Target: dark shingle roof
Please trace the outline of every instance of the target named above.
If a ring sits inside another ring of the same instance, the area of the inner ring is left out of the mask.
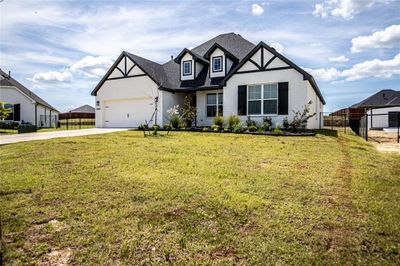
[[[362,101],[351,106],[350,108],[364,108],[379,107],[383,107],[400,106],[400,91],[397,91],[389,89],[385,89],[378,92]]]
[[[0,79],[0,85],[5,86],[13,86],[17,88],[33,100],[39,104],[49,108],[58,112],[58,110],[56,109],[37,95],[31,91],[12,77],[8,78],[8,74],[3,71],[0,68],[0,74],[4,79]]]
[[[86,105],[81,106],[70,111],[70,112],[75,113],[95,113],[95,108],[91,106],[86,104]]]
[[[166,90],[177,91],[182,91],[197,90],[215,88],[222,88],[227,80],[237,69],[242,62],[246,61],[250,54],[254,52],[257,48],[262,46],[284,61],[303,75],[305,80],[308,80],[324,104],[325,102],[319,89],[315,81],[311,75],[299,67],[282,55],[278,53],[272,48],[262,42],[260,42],[257,46],[242,37],[241,35],[233,33],[225,33],[217,36],[190,50],[186,48],[182,50],[178,57],[174,61],[173,59],[161,65],[157,63],[133,54],[124,51],[119,57],[109,71],[94,89],[91,95],[96,95],[97,91],[102,85],[111,71],[125,54],[129,57],[155,82],[161,87]],[[216,47],[221,47],[232,58],[234,62],[231,69],[226,77],[214,78],[210,78],[208,74],[209,63],[207,59],[210,50]],[[195,60],[202,64],[203,68],[194,80],[180,81],[180,67],[179,60],[187,51],[194,56]]]

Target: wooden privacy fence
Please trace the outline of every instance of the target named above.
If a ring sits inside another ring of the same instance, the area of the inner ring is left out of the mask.
[[[95,114],[93,113],[86,113],[70,112],[68,113],[63,113],[59,114],[59,127],[67,129],[67,130],[72,129],[77,129],[90,128],[95,127]]]

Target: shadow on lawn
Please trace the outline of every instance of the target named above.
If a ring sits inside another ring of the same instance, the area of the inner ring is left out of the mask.
[[[326,136],[334,137],[338,137],[338,133],[337,130],[321,129],[319,130],[315,130],[315,133],[320,134]]]

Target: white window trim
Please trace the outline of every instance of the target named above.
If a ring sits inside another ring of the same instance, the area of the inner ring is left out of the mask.
[[[221,94],[223,98],[223,92],[211,92],[206,94],[206,107],[205,112],[206,112],[205,116],[209,118],[215,117],[218,116],[223,116],[223,114],[219,114],[219,111],[218,106],[221,105],[223,109],[223,100],[221,104],[219,102],[219,95]],[[207,113],[207,107],[209,106],[216,106],[216,116],[208,116]],[[216,96],[216,104],[208,104],[208,95],[210,95],[211,94],[215,94]]]
[[[212,57],[212,72],[215,73],[222,72],[223,70],[223,57],[221,56],[216,56]],[[214,69],[214,60],[215,60],[218,59],[220,60],[220,68],[218,69]]]
[[[190,76],[194,73],[191,72],[193,72],[192,68],[193,62],[190,60],[186,60],[188,61],[183,61],[182,66],[182,75],[185,76]],[[185,65],[186,63],[189,64],[190,68],[189,66],[190,71],[189,73],[185,73]]]
[[[272,116],[278,116],[279,104],[279,83],[277,82],[268,82],[270,83],[252,84],[247,85],[247,93],[246,91],[247,97],[247,108],[246,112],[247,116],[255,117]],[[266,100],[276,100],[277,102],[277,106],[276,113],[270,114],[264,114],[264,101]],[[264,85],[269,85],[272,84],[277,85],[277,97],[275,98],[264,98]],[[261,98],[259,99],[249,99],[249,86],[257,86],[257,85],[261,86]],[[249,114],[249,101],[261,101],[261,113],[259,114]]]

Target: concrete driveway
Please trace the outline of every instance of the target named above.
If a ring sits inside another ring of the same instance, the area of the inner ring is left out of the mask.
[[[40,140],[56,138],[73,137],[78,136],[82,136],[108,133],[120,131],[125,131],[129,129],[117,128],[89,128],[91,129],[69,130],[43,132],[33,133],[17,134],[0,136],[0,145],[7,144],[36,140]]]

